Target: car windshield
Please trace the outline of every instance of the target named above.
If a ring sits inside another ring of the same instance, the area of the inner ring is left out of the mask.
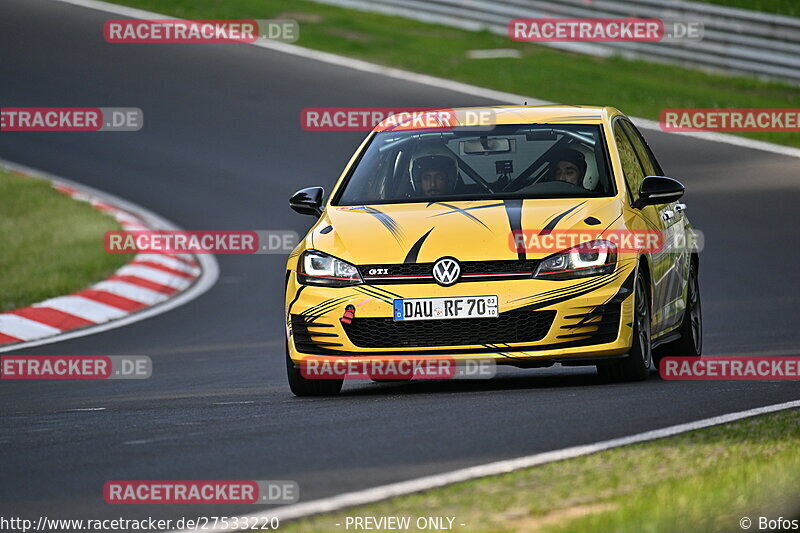
[[[385,131],[376,133],[333,201],[333,205],[350,205],[467,200],[527,198],[564,198],[609,196],[615,193],[607,162],[607,155],[600,125],[503,125],[495,127],[490,131],[456,127],[447,131]]]

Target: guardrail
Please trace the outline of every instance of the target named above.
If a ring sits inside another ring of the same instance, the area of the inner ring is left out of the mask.
[[[781,80],[796,84],[800,83],[800,18],[679,0],[563,0],[556,1],[541,0],[315,0],[321,3],[393,15],[475,31],[485,30],[508,36],[508,22],[514,18],[582,18],[631,17],[702,22],[704,29],[703,39],[698,41],[599,43],[539,43],[544,45],[575,52],[603,56],[618,54],[630,58],[638,58]]]

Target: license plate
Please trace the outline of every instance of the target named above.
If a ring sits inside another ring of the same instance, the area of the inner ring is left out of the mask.
[[[498,300],[497,296],[472,296],[470,297],[447,297],[433,298],[399,299],[394,300],[394,321],[451,319],[464,318],[498,318],[497,304]]]

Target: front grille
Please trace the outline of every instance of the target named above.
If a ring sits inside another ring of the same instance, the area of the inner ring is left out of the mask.
[[[347,336],[354,345],[365,348],[416,347],[474,345],[510,343],[527,343],[539,341],[546,336],[557,313],[551,310],[543,311],[512,310],[501,314],[496,319],[484,318],[474,318],[439,320],[395,321],[391,318],[354,318],[351,324],[343,326]]]
[[[499,260],[495,261],[467,261],[459,262],[461,269],[461,276],[458,282],[498,280],[507,279],[522,279],[531,277],[539,262],[538,260]],[[365,283],[393,284],[406,283],[435,283],[432,274],[434,262],[424,263],[382,264],[362,265],[358,267],[361,275]]]

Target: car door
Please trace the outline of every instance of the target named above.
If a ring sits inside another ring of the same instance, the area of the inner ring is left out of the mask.
[[[651,299],[653,335],[657,335],[662,330],[668,301],[667,286],[672,261],[664,249],[649,253],[650,263],[650,272],[653,290]],[[613,131],[623,170],[629,201],[632,205],[637,200],[641,183],[646,175],[645,170],[628,136],[623,129],[623,119],[616,119],[613,124]],[[666,227],[661,212],[664,206],[655,206],[649,205],[639,209],[626,210],[626,226],[629,230],[638,231],[659,231],[662,235]]]
[[[656,322],[658,330],[665,330],[677,325],[682,316],[683,304],[683,289],[688,271],[689,260],[687,248],[681,244],[686,242],[684,206],[676,201],[668,204],[654,206],[658,212],[659,220],[663,227],[663,253],[666,264],[662,286],[664,302],[663,313]],[[623,118],[620,123],[627,136],[646,175],[664,175],[661,168],[643,137],[633,124]]]
[[[660,216],[665,226],[665,247],[671,262],[671,268],[668,278],[669,282],[666,289],[667,301],[663,329],[668,329],[678,325],[682,317],[685,306],[684,297],[684,288],[687,282],[690,262],[690,256],[686,231],[688,223],[685,213],[686,205],[680,202],[673,202],[660,207]],[[623,127],[631,140],[634,148],[648,175],[664,175],[663,171],[646,141],[639,131],[631,122],[624,120]]]

